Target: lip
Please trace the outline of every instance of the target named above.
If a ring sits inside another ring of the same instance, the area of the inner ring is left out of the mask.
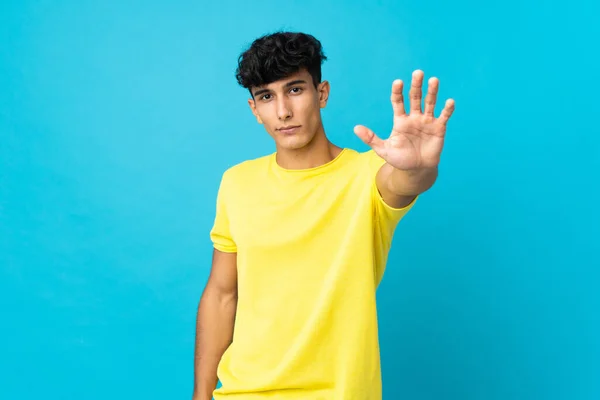
[[[277,130],[284,134],[292,134],[296,132],[301,126],[289,126],[287,127],[282,127]]]

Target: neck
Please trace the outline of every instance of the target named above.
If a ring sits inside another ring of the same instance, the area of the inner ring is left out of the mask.
[[[303,147],[298,149],[277,149],[276,160],[279,166],[286,169],[297,170],[313,168],[326,164],[336,158],[342,150],[342,148],[331,143],[326,136],[322,127],[319,132],[314,136],[313,140]]]

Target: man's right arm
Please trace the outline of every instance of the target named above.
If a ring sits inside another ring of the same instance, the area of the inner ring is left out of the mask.
[[[217,374],[217,368],[223,354],[231,343],[233,336],[234,323],[237,304],[237,253],[227,253],[214,249],[211,272],[199,304],[197,318],[194,372],[194,381],[193,400],[211,400],[218,381]]]

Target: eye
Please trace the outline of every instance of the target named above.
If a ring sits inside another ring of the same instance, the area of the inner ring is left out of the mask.
[[[302,92],[302,88],[298,87],[294,87],[289,91],[295,94],[298,94]]]
[[[265,94],[261,96],[260,95],[260,100],[269,100],[269,99],[271,95],[269,94]]]

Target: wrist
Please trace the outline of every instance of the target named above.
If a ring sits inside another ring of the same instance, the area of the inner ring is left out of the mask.
[[[432,168],[424,168],[408,170],[401,170],[394,168],[393,169],[389,176],[387,187],[390,192],[398,196],[416,196],[428,190],[436,181],[438,173],[438,167],[434,167]]]

